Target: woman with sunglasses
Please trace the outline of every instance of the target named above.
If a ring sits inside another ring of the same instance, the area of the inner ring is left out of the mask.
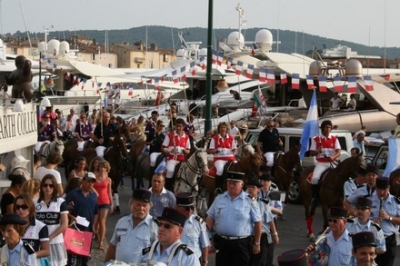
[[[48,225],[50,246],[50,265],[55,266],[63,266],[67,264],[67,255],[63,237],[64,232],[68,226],[68,214],[67,205],[64,199],[58,197],[58,188],[56,180],[54,176],[50,174],[44,176],[41,182],[41,187],[39,195],[39,199],[35,201],[37,214],[37,219]]]
[[[40,221],[35,218],[36,212],[34,203],[28,194],[21,194],[16,197],[14,206],[14,210],[16,214],[18,214],[20,218],[27,222],[23,225],[24,229],[24,234],[22,237],[23,242],[29,244],[35,251],[37,259],[37,265],[40,265],[40,258],[47,258],[50,252],[49,249],[49,236],[48,227],[44,223]]]
[[[96,176],[96,182],[94,182],[93,187],[98,195],[97,199],[98,203],[99,215],[95,227],[96,231],[100,250],[104,250],[104,243],[106,231],[106,220],[109,212],[113,210],[113,205],[111,185],[112,181],[108,176],[108,173],[111,169],[110,165],[107,161],[103,160],[103,161],[99,163]]]

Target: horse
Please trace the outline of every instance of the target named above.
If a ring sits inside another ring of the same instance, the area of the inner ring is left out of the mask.
[[[396,197],[400,197],[400,169],[391,172],[390,177],[390,194],[394,195]]]
[[[251,178],[258,177],[260,172],[260,167],[262,164],[262,159],[259,155],[255,153],[242,158],[241,160],[236,163],[232,163],[229,167],[226,167],[225,175],[230,171],[241,172],[245,173],[245,178],[244,183],[246,184],[248,179]],[[201,185],[207,190],[208,194],[208,205],[211,206],[215,196],[215,178],[208,175],[203,175]],[[223,190],[226,190],[226,187],[223,187]]]
[[[134,179],[137,178],[139,179],[142,178],[142,175],[139,176],[137,175],[138,173],[136,169],[137,163],[137,161],[140,155],[142,155],[144,147],[146,146],[146,141],[141,139],[138,139],[132,143],[130,149],[130,163],[131,167],[130,168],[130,172],[132,184],[132,190],[134,187]]]
[[[329,207],[334,206],[343,206],[344,194],[343,188],[346,180],[350,177],[355,178],[360,167],[365,167],[365,162],[359,154],[357,157],[351,157],[346,159],[342,162],[338,163],[336,168],[328,168],[322,175],[319,183],[320,187],[319,194],[318,194],[322,208],[324,223],[324,228],[328,227],[328,218],[327,216]],[[306,222],[307,222],[308,235],[311,241],[315,241],[315,237],[312,225],[316,207],[310,208],[310,201],[312,196],[311,189],[311,185],[307,180],[308,175],[314,170],[314,166],[304,169],[300,177],[299,184],[300,192],[305,209]]]
[[[198,148],[194,143],[193,146],[195,150],[186,161],[182,163],[175,178],[173,189],[175,196],[179,193],[185,192],[189,192],[193,194],[194,198],[196,199],[196,203],[200,201],[199,188],[198,180],[200,180],[203,175],[209,172],[208,164],[207,153],[205,148]],[[204,215],[208,207],[201,204],[197,210],[198,214]]]
[[[293,170],[301,171],[301,162],[299,154],[300,149],[300,145],[294,145],[288,152],[284,153],[279,153],[276,157],[274,163],[274,172],[273,174],[274,178],[274,182],[278,187],[282,191],[286,192],[285,201],[284,203],[287,203],[288,194],[290,193],[290,185],[294,178]]]
[[[78,148],[78,140],[75,138],[71,138],[64,143],[64,151],[62,155],[64,162],[64,164],[65,176],[69,176],[68,175],[73,168],[76,159],[82,156],[86,158],[87,163],[91,163],[89,162],[97,155],[95,150],[95,146],[94,142],[89,142],[83,150],[84,151],[79,151]]]
[[[236,157],[239,162],[240,160],[240,159],[251,154],[254,154],[255,152],[255,150],[253,146],[249,143],[243,142],[243,144],[238,146],[237,150],[236,151],[235,157]]]
[[[55,140],[51,142],[50,143],[44,142],[40,147],[39,153],[36,154],[40,157],[41,157],[42,163],[42,165],[46,165],[47,161],[46,159],[50,153],[62,155],[64,151],[64,145],[63,141],[59,140]]]

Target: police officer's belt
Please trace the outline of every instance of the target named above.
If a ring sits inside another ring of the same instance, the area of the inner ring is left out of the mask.
[[[236,240],[248,238],[250,236],[222,236],[220,237],[226,240]]]

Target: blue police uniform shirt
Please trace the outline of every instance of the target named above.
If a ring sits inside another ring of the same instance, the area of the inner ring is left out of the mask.
[[[225,236],[251,236],[253,229],[253,224],[256,222],[261,222],[261,213],[257,201],[251,199],[248,194],[243,191],[232,201],[227,191],[217,197],[207,212],[207,215],[214,219],[216,232],[218,235]]]
[[[8,259],[8,264],[6,265],[11,265],[32,266],[36,266],[37,264],[36,253],[30,254],[27,252],[23,246],[23,242],[24,241],[20,240],[16,247],[12,250],[8,249],[7,245],[3,246],[3,249],[6,249],[6,255]],[[21,258],[21,252],[23,252],[23,258],[24,264],[20,264]]]
[[[210,246],[210,242],[208,236],[205,222],[199,217],[202,220],[199,220],[197,215],[192,214],[185,223],[183,232],[181,238],[180,238],[183,243],[187,244],[189,248],[191,248],[195,253],[197,258],[199,258],[203,255],[201,249]]]
[[[350,264],[352,260],[352,241],[346,228],[343,233],[336,242],[331,232],[327,234],[326,242],[329,246],[330,247],[330,251],[328,263],[329,266],[335,266],[350,265]]]
[[[382,206],[389,216],[394,217],[399,217],[400,215],[400,204],[398,203],[393,195],[390,195],[382,202]],[[394,225],[391,221],[384,219],[383,218],[380,225],[385,236],[385,237],[390,236],[400,230],[398,225]],[[371,199],[372,201],[372,208],[371,206],[372,212],[372,217],[379,217],[380,200],[375,192]]]
[[[376,247],[378,249],[384,251],[386,251],[386,245],[384,236],[383,231],[378,225],[369,220],[366,224],[361,224],[358,219],[359,218],[355,218],[354,220],[348,221],[346,227],[350,234],[355,234],[355,233],[368,231],[373,233],[375,237]]]
[[[365,197],[371,199],[372,194],[375,192],[375,188],[370,189],[368,186],[369,185],[363,185],[363,186],[356,189],[347,199],[352,205],[356,204],[358,197],[363,196],[361,197]]]
[[[272,183],[270,187],[270,191],[268,192],[264,192],[261,188],[258,195],[260,198],[267,199],[268,199],[271,191],[279,191],[279,189],[276,184]],[[280,210],[283,210],[283,205],[281,201],[279,200],[271,200],[270,198],[269,203],[270,206]],[[275,218],[279,215],[272,213],[273,218]]]
[[[170,255],[174,247],[177,245],[183,244],[181,240],[178,240],[169,247],[161,254],[161,247],[157,240],[153,245],[157,245],[152,256],[150,258],[149,256],[150,252],[148,252],[142,256],[142,262],[153,261],[167,263]],[[198,258],[196,257],[195,253],[188,255],[183,249],[179,249],[175,254],[170,263],[166,265],[173,266],[189,266],[187,265],[194,266],[200,266],[200,262]]]
[[[176,200],[175,196],[171,191],[167,190],[164,187],[160,195],[156,195],[152,193],[152,188],[148,189],[151,193],[151,199],[150,199],[153,205],[150,209],[149,214],[150,212],[150,215],[156,218],[161,217],[164,207],[168,207],[175,208],[176,204]]]
[[[115,260],[122,261],[128,263],[138,263],[141,261],[142,253],[142,249],[143,249],[149,246],[155,241],[157,240],[158,230],[157,224],[153,220],[152,216],[148,215],[135,227],[133,227],[133,218],[132,213],[119,219],[115,227],[115,229],[110,242],[112,244],[116,247]]]
[[[355,191],[359,188],[364,186],[366,184],[357,185],[355,179],[351,179],[351,178],[345,182],[344,185],[344,196],[347,198],[352,195],[354,191]]]
[[[270,234],[270,228],[269,223],[274,220],[273,215],[270,209],[270,205],[269,204],[262,201],[260,197],[259,199],[258,197],[257,202],[259,206],[262,220],[262,233],[266,233]]]

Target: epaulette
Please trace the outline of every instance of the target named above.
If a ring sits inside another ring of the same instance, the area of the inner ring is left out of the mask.
[[[35,252],[35,251],[32,246],[25,242],[24,241],[23,246],[29,255],[34,254]]]
[[[180,249],[181,249],[188,255],[194,254],[193,250],[189,248],[186,244],[180,244],[177,249],[177,250]]]
[[[395,201],[399,204],[400,204],[400,197],[394,197]]]
[[[347,223],[354,223],[354,219],[350,218],[347,218]]]
[[[248,198],[252,201],[253,201],[257,198],[255,198],[250,195],[248,195]]]
[[[274,183],[272,183],[271,186],[273,188],[278,189],[278,186]]]
[[[196,215],[195,218],[198,222],[199,220],[199,223],[203,223],[204,221],[200,216]]]
[[[142,250],[142,255],[144,255],[148,253],[151,249],[151,246],[150,246],[148,247],[147,247],[143,249]]]
[[[268,204],[269,204],[269,200],[270,202],[269,198],[262,198],[260,199],[263,203]]]
[[[371,221],[371,223],[377,230],[378,231],[382,230],[381,229],[380,225],[376,223]]]

